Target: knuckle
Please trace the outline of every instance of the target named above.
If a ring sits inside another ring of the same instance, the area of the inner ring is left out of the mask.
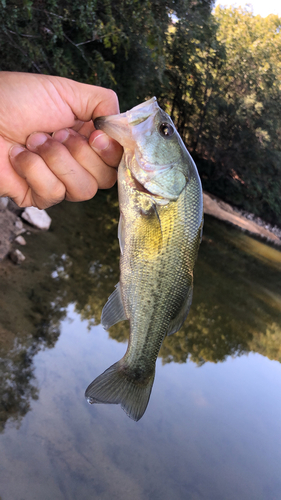
[[[17,198],[12,198],[12,199],[16,204],[19,208],[25,208],[31,206],[30,201],[29,203],[26,199],[20,200]]]
[[[107,175],[103,176],[103,177],[99,182],[99,188],[102,189],[109,189],[115,185],[117,178],[117,172],[112,168],[108,168],[107,171]]]
[[[65,197],[66,189],[63,183],[58,180],[57,181],[52,188],[50,198],[53,200],[51,204],[56,204],[63,200]]]
[[[94,181],[87,184],[84,189],[81,193],[79,197],[80,197],[80,201],[85,201],[90,199],[94,197],[97,191],[98,187],[96,182],[94,179]]]
[[[112,176],[111,179],[108,180],[107,189],[108,189],[112,188],[115,184],[117,180],[117,176]]]
[[[34,200],[33,206],[41,210],[48,208],[53,204],[46,201],[41,199],[42,198],[34,197],[35,202]]]
[[[93,180],[86,183],[83,187],[78,190],[70,190],[66,192],[66,196],[65,198],[69,201],[78,202],[85,201],[89,200],[94,197],[97,191],[98,187],[96,180],[93,177]]]
[[[118,104],[118,98],[117,94],[114,90],[110,89],[107,89],[109,94],[109,96],[112,101],[116,101]]]

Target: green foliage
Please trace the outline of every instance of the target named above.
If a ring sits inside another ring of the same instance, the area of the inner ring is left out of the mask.
[[[281,130],[281,95],[280,78],[281,74],[280,55],[281,44],[280,33],[281,20],[276,16],[269,16],[264,19],[246,10],[232,8],[228,9],[217,7],[213,16],[206,18],[201,30],[198,21],[191,29],[186,20],[180,20],[171,32],[167,53],[166,81],[162,93],[163,101],[175,120],[178,128],[199,166],[205,188],[231,202],[276,223],[281,223],[281,208],[280,204],[281,188],[280,136]]]
[[[44,3],[40,0],[26,0],[22,9],[22,4],[16,1],[8,2],[2,11],[2,16],[0,37],[1,45],[1,70],[7,70],[28,71],[59,75],[90,83],[112,84],[114,80],[112,72],[114,63],[103,58],[101,47],[111,47],[112,53],[116,52],[118,47],[126,42],[111,13],[110,2],[99,2],[95,0],[89,0],[82,3],[78,0],[59,2],[48,0]]]
[[[165,1],[137,0],[88,0],[84,2],[77,0],[68,0],[61,2],[54,0],[25,0],[23,4],[17,0],[10,0],[3,4],[0,29],[0,70],[27,71],[58,75],[75,79],[79,81],[111,87],[118,91],[122,106],[129,107],[144,99],[155,86],[155,82],[160,80],[164,67],[164,47],[172,13],[179,16],[187,10],[188,0]],[[209,0],[203,0],[207,5]]]

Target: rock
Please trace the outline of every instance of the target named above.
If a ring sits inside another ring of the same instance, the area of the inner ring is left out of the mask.
[[[6,209],[7,205],[8,205],[9,199],[8,197],[0,197],[0,210],[2,210]]]
[[[0,210],[0,261],[6,257],[10,250],[10,242],[14,239],[15,235],[14,225],[16,219],[16,215],[12,213],[7,210]]]
[[[16,264],[21,264],[25,259],[25,257],[21,251],[17,249],[14,249],[10,254],[10,259]]]
[[[15,226],[14,231],[16,235],[19,235],[27,231],[24,229],[22,220],[18,217],[15,222],[14,225]]]
[[[50,226],[51,222],[51,219],[45,210],[41,210],[37,208],[33,207],[27,207],[21,215],[22,218],[35,227],[36,227],[43,230],[48,230]]]
[[[13,200],[9,198],[8,205],[7,204],[7,209],[11,212],[17,215],[17,216],[21,216],[20,215],[24,209],[18,206]]]
[[[15,242],[16,242],[21,245],[26,245],[26,241],[23,236],[20,235],[15,238]]]

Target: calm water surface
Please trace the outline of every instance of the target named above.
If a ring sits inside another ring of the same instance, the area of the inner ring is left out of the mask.
[[[116,235],[118,212],[115,191],[101,194],[90,202],[81,204],[63,204],[48,211],[53,219],[51,232],[29,235],[25,262],[19,269],[8,263],[1,268],[0,281],[0,500],[68,500],[117,499],[155,500],[176,499],[205,500],[281,499],[281,253],[211,218],[206,219],[204,235],[196,267],[194,301],[189,317],[182,329],[164,342],[157,364],[155,381],[147,411],[138,423],[130,420],[118,405],[88,405],[84,398],[84,390],[95,377],[124,355],[128,334],[126,321],[105,332],[99,324],[101,310],[118,279],[118,245]]]

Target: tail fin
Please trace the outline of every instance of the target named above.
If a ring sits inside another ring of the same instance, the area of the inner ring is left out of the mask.
[[[92,382],[85,391],[85,396],[90,404],[96,403],[119,404],[129,417],[136,421],[138,421],[144,414],[148,404],[154,380],[155,371],[145,383],[141,384],[130,378],[128,376],[124,371],[119,360],[119,362],[114,364]]]

